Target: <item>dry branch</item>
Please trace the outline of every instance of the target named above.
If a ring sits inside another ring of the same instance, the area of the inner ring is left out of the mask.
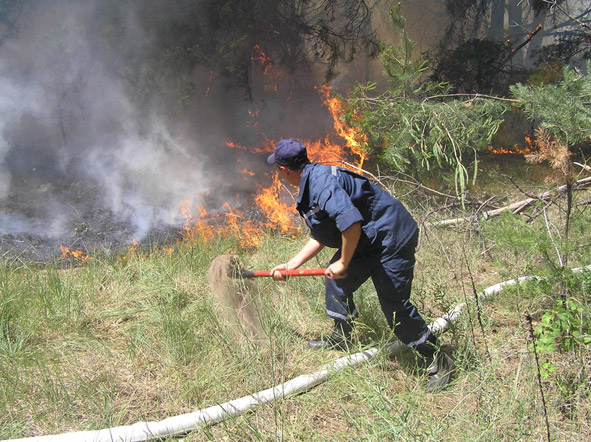
[[[497,216],[504,212],[509,210],[516,214],[520,213],[527,208],[539,201],[548,201],[557,196],[564,194],[567,190],[567,186],[563,185],[552,191],[547,191],[540,194],[533,198],[529,198],[510,204],[506,206],[481,213],[479,218],[486,219]],[[472,215],[470,216],[439,221],[428,224],[432,226],[447,226],[459,224],[463,222],[475,222],[479,217],[478,215]],[[591,185],[591,176],[577,181],[573,185],[573,187],[583,187]]]

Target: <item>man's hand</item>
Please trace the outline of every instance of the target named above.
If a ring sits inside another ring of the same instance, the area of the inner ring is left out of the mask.
[[[296,269],[317,255],[325,247],[314,239],[311,237],[301,250],[291,259],[286,263],[275,266],[271,271],[271,275],[275,281],[283,281],[287,279],[286,276],[282,275],[278,270],[292,270]]]
[[[275,266],[271,271],[271,275],[274,280],[279,281],[283,281],[287,279],[287,277],[282,274],[279,270],[283,270],[285,271],[288,269],[287,264],[282,264]]]
[[[341,279],[347,277],[347,269],[341,261],[337,261],[329,265],[325,272],[325,276],[329,279]]]

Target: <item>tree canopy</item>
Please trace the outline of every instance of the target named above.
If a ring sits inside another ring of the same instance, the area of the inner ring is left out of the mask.
[[[526,2],[514,0],[495,1],[487,0],[446,0],[446,10],[451,18],[445,30],[445,37],[427,53],[432,69],[432,80],[450,82],[456,92],[508,94],[507,83],[523,82],[527,76],[527,70],[534,66],[544,66],[559,61],[566,64],[590,58],[591,52],[591,5],[581,0],[539,0]]]
[[[193,88],[191,75],[195,66],[209,70],[214,78],[227,78],[233,85],[241,87],[251,99],[251,71],[254,60],[258,60],[263,68],[271,63],[291,72],[314,63],[323,63],[326,67],[326,78],[336,75],[334,69],[338,61],[352,59],[360,48],[366,53],[377,53],[377,40],[370,23],[373,10],[365,0],[324,0],[316,2],[301,0],[179,0],[173,3],[163,0],[147,0],[140,3],[109,0],[101,4],[97,31],[106,37],[110,50],[115,49],[119,64],[130,65],[125,69],[140,69],[152,76],[178,76],[186,92]],[[125,27],[131,11],[143,35],[150,36],[148,41],[135,40]],[[142,59],[126,64],[128,53],[142,54]]]
[[[400,8],[392,10],[392,22],[402,35],[398,47],[382,46],[381,57],[390,86],[385,92],[376,94],[374,83],[359,84],[349,98],[348,123],[358,128],[365,136],[367,149],[378,154],[382,160],[395,169],[417,174],[435,167],[451,173],[457,194],[462,195],[466,189],[470,165],[476,178],[478,155],[487,149],[504,119],[504,114],[512,108],[516,108],[535,124],[567,146],[573,146],[578,143],[591,141],[591,97],[590,78],[591,64],[587,63],[585,73],[576,68],[564,67],[561,74],[548,83],[517,83],[509,87],[507,97],[472,93],[457,93],[445,82],[434,83],[432,78],[425,78],[428,70],[426,63],[411,57],[413,45],[406,32]]]

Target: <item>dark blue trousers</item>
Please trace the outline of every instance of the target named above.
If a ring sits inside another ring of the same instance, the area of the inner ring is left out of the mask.
[[[367,279],[371,278],[377,293],[381,308],[389,325],[400,340],[407,345],[414,348],[425,356],[432,356],[436,340],[430,331],[426,323],[410,300],[411,287],[414,273],[415,257],[415,251],[418,239],[418,231],[405,246],[393,253],[383,249],[381,253],[369,254],[360,253],[355,255],[350,264],[347,278],[332,280],[325,278],[326,309],[328,316],[336,320],[350,320],[358,315],[357,309],[354,302],[353,294]],[[330,262],[339,259],[340,253],[337,253]]]

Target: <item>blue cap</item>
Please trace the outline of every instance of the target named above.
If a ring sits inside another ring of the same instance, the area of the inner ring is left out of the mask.
[[[295,170],[301,169],[305,164],[309,163],[306,148],[302,143],[294,139],[287,139],[283,140],[280,140],[276,145],[274,153],[267,158],[267,162],[271,164],[275,163],[289,168]]]

